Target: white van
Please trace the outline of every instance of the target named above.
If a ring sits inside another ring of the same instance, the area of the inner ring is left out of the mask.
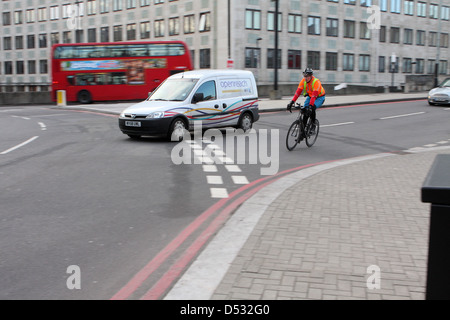
[[[203,128],[236,127],[247,131],[251,129],[253,123],[259,119],[258,106],[258,94],[255,79],[252,72],[239,70],[200,70],[180,73],[170,76],[144,101],[125,109],[119,117],[119,127],[122,132],[133,138],[150,135],[167,135],[169,139],[180,141],[185,129],[193,130],[195,122],[200,123]]]

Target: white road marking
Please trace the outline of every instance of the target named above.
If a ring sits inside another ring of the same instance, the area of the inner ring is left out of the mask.
[[[225,167],[228,171],[229,172],[242,172],[242,170],[236,165],[225,165]]]
[[[218,170],[216,166],[214,165],[203,165],[203,171],[206,172],[217,172]]]
[[[346,122],[342,123],[339,123],[326,125],[322,125],[319,127],[323,128],[321,127],[327,127],[338,126],[350,124],[354,124],[356,122]]]
[[[436,143],[440,144],[445,144],[449,142],[447,141],[440,141]]]
[[[232,179],[235,184],[249,184],[249,183],[248,179],[244,176],[232,176]]]
[[[423,146],[427,147],[434,147],[438,145],[436,144],[428,144]]]
[[[40,126],[42,131],[45,131],[47,128],[45,124],[41,122],[38,122],[38,123]]]
[[[223,184],[223,180],[221,176],[207,176],[207,183],[210,184]]]
[[[228,193],[226,188],[210,188],[211,196],[213,198],[228,198]]]
[[[21,116],[12,115],[11,117],[24,119],[25,120],[30,120],[30,118]]]
[[[13,147],[0,153],[2,155],[6,154],[15,150],[26,145],[31,142],[37,139],[40,136],[37,136],[33,137],[24,142]]]
[[[381,120],[390,119],[402,117],[411,116],[416,115],[423,114],[426,112],[419,112],[415,113],[405,114],[400,115],[385,117],[379,119]]]

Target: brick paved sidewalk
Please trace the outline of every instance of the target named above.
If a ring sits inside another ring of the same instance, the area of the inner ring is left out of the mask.
[[[436,155],[450,152],[446,150],[391,156],[360,162],[323,171],[302,180],[279,196],[267,209],[210,299],[254,299],[258,300],[271,299],[425,299],[430,204],[421,203],[421,187]],[[373,264],[381,268],[380,289],[367,289],[367,280],[371,274],[366,269]]]

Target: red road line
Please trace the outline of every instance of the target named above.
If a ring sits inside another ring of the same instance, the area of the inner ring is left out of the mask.
[[[142,269],[121,289],[110,300],[122,300],[126,299],[162,264],[182,243],[212,215],[216,212],[232,198],[243,191],[259,183],[272,177],[271,175],[270,177],[260,179],[253,182],[236,190],[230,194],[229,198],[225,198],[220,200],[200,215],[161,251]]]

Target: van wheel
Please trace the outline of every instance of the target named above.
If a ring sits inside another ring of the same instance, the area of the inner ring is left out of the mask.
[[[245,112],[241,117],[238,124],[238,128],[244,130],[242,131],[247,132],[252,129],[253,123],[253,117],[249,112]]]
[[[83,104],[90,104],[92,101],[92,97],[89,91],[85,90],[83,90],[78,93],[77,98],[78,101]]]
[[[185,121],[181,118],[176,118],[172,123],[169,130],[168,137],[169,141],[174,141],[178,142],[182,141],[184,136],[184,132],[187,130],[187,126]]]

